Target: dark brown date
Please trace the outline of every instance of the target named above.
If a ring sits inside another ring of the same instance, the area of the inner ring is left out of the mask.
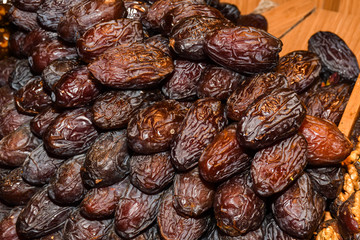
[[[49,41],[57,38],[57,34],[55,33],[46,31],[42,29],[36,29],[38,30],[34,30],[29,33],[28,33],[24,39],[24,43],[22,47],[22,51],[25,56],[27,57],[31,56],[31,55],[35,48],[39,43]]]
[[[209,224],[210,219],[208,216],[197,218],[185,217],[177,213],[173,206],[173,194],[172,190],[168,190],[163,196],[161,201],[161,205],[157,216],[157,220],[162,238],[166,240],[175,239],[190,240],[195,239],[199,239],[206,230]]]
[[[86,62],[90,62],[94,60],[98,56],[99,56],[108,49],[114,46],[125,44],[130,44],[136,42],[143,42],[144,36],[141,22],[125,18],[115,20],[98,24],[92,27],[85,32],[77,41],[77,50],[79,55],[82,60]]]
[[[220,2],[216,7],[222,14],[225,18],[229,20],[233,23],[236,24],[241,15],[240,11],[236,5],[234,4],[224,2]]]
[[[311,181],[308,175],[305,172],[296,182],[276,199],[272,206],[272,210],[276,221],[282,230],[294,237],[302,239],[310,238],[320,223],[324,214],[325,208],[325,199],[313,190]]]
[[[250,27],[236,27],[234,28],[227,28],[219,30],[207,38],[205,42],[205,51],[212,60],[221,65],[241,73],[247,73],[251,74],[255,73],[268,71],[274,68],[278,64],[279,54],[282,48],[282,42],[277,38],[262,30]]]
[[[14,33],[10,34],[9,41],[8,40],[9,48],[9,52],[11,52],[14,57],[20,58],[24,57],[23,50],[22,52],[22,47],[24,44],[24,40],[27,34],[21,31],[15,31]]]
[[[174,179],[174,191],[173,206],[178,212],[188,216],[194,217],[198,217],[205,212],[211,208],[213,204],[215,192],[215,187],[201,179],[198,168],[195,168],[189,172],[177,174]]]
[[[293,90],[285,88],[281,88],[273,91],[257,101],[247,109],[238,124],[237,133],[238,140],[242,146],[254,149],[260,149],[271,145],[277,141],[287,138],[297,132],[306,115],[306,110],[303,104],[300,100],[298,96]]]
[[[10,85],[5,85],[1,87],[0,88],[0,109],[5,105],[14,101],[14,91],[8,86]]]
[[[69,108],[80,107],[85,106],[91,104],[100,93],[100,86],[97,84],[89,71],[86,66],[80,66],[69,71],[62,76],[59,81],[55,84],[52,95],[52,99],[56,106],[64,108]]]
[[[330,121],[308,115],[306,115],[305,119],[302,124],[299,132],[304,135],[308,143],[308,160],[310,165],[319,166],[326,166],[335,165],[339,163],[345,159],[349,155],[351,151],[353,146],[351,142],[338,128],[335,124]]]
[[[177,135],[174,138],[171,148],[171,152],[172,162],[177,169],[183,171],[189,170],[196,165],[204,149],[225,126],[227,122],[227,120],[225,116],[224,107],[221,102],[213,98],[204,98],[196,101],[189,110],[185,117]]]
[[[136,20],[142,22],[143,22],[147,14],[148,10],[151,5],[147,2],[140,0],[124,0],[124,4],[127,11],[127,18],[129,19]]]
[[[47,193],[47,188],[45,188],[33,196],[21,212],[17,220],[16,226],[18,235],[22,238],[29,239],[38,238],[44,236],[61,229],[65,223],[72,211],[72,207],[66,207],[57,205],[50,200]]]
[[[271,91],[279,88],[283,88],[288,86],[287,82],[284,76],[274,73],[269,73],[259,74],[242,82],[240,87],[235,90],[230,96],[227,101],[226,108],[227,112],[227,116],[231,119],[235,121],[239,121],[241,119],[248,107],[267,93]]]
[[[18,8],[24,11],[35,12],[37,11],[39,7],[44,1],[45,0],[13,0],[11,3]]]
[[[24,123],[21,127],[11,133],[0,140],[0,165],[11,167],[16,167],[21,166],[27,157],[35,148],[41,144],[41,140],[34,136],[31,131],[28,123]]]
[[[131,239],[134,240],[161,240],[161,239],[157,224],[155,223],[153,224],[144,230],[138,235]],[[125,238],[120,237],[116,232],[114,228],[111,228],[104,240],[125,240]]]
[[[91,73],[103,84],[110,87],[125,89],[140,89],[154,87],[158,85],[165,77],[173,71],[174,67],[172,59],[166,54],[157,48],[147,44],[137,43],[129,45],[122,45],[111,48],[89,65],[88,66]]]
[[[0,239],[5,240],[20,240],[20,239],[16,231],[16,222],[19,215],[22,209],[22,207],[17,207],[7,214],[4,219],[0,220]]]
[[[198,83],[197,92],[197,96],[200,98],[213,97],[219,100],[227,100],[234,90],[238,88],[240,84],[245,78],[244,76],[240,74],[222,67],[214,66],[208,66],[202,74]]]
[[[24,180],[32,185],[42,185],[47,184],[50,180],[55,174],[57,170],[64,161],[64,159],[55,158],[48,155],[42,143],[40,145],[31,152],[24,162],[23,167],[23,171],[22,176]]]
[[[270,215],[267,215],[261,227],[262,228],[264,233],[264,237],[263,240],[299,240],[289,235],[280,228],[273,217],[272,214],[268,214]],[[321,240],[325,240],[326,238],[324,239],[319,239]]]
[[[5,203],[11,206],[25,205],[35,193],[41,189],[39,187],[33,186],[25,182],[22,177],[23,170],[22,166],[13,170],[5,177],[0,181],[0,199]]]
[[[13,6],[9,11],[9,21],[13,24],[20,29],[21,29],[28,32],[33,30],[40,29],[40,27],[37,21],[37,14],[34,12],[30,12],[21,10]]]
[[[102,219],[109,218],[113,217],[116,209],[117,204],[120,198],[123,194],[125,190],[129,187],[130,182],[128,178],[126,178],[119,182],[109,186],[105,187],[97,188],[93,188],[88,191],[85,196],[80,205],[81,214],[90,219]]]
[[[7,205],[1,201],[0,202],[0,221],[2,221],[10,212],[13,208],[12,206]],[[12,170],[8,169],[0,169],[0,181],[2,181],[2,179]],[[5,176],[2,174],[5,174],[5,171],[8,171]]]
[[[32,118],[30,122],[30,126],[31,130],[37,137],[42,138],[43,135],[45,131],[50,124],[60,113],[60,111],[50,106],[48,106],[33,118]]]
[[[217,232],[219,232],[218,235],[220,240],[257,240],[263,240],[265,236],[264,235],[263,231],[260,226],[259,228],[253,231],[251,231],[247,233],[237,236],[230,236],[220,231]]]
[[[198,82],[200,78],[206,67],[206,63],[201,63],[193,62],[185,60],[175,60],[174,62],[175,68],[171,75],[167,78],[166,82],[162,87],[162,91],[164,95],[171,99],[182,100],[191,100],[196,98],[196,91]]]
[[[0,60],[0,87],[2,87],[9,84],[9,77],[15,68],[15,67],[17,60],[17,59],[13,57],[11,57],[4,59]],[[0,99],[0,103],[1,105],[1,101]]]
[[[132,156],[130,160],[130,179],[133,185],[140,189],[142,191],[148,194],[153,194],[157,193],[161,191],[171,183],[175,175],[175,170],[171,163],[171,158],[169,152],[163,152],[150,155],[142,155]]]
[[[58,24],[57,30],[61,38],[69,42],[75,42],[91,27],[99,23],[125,17],[127,13],[124,4],[122,0],[84,0],[69,9],[65,14]]]
[[[337,166],[335,167],[313,168],[308,168],[306,171],[309,176],[310,177],[315,191],[316,191],[320,193],[328,199],[335,199],[339,194],[342,190],[344,182],[345,169]]]
[[[265,203],[256,195],[247,182],[247,175],[236,175],[218,187],[215,194],[214,205],[214,209],[215,217],[217,221],[217,225],[222,231],[231,236],[238,236],[257,229],[261,224],[265,216]]]
[[[199,170],[201,175],[206,181],[211,182],[219,182],[224,180],[237,173],[241,173],[249,167],[251,158],[244,150],[240,145],[237,139],[236,134],[236,124],[232,124],[215,136],[214,140],[205,148],[199,160]]]
[[[170,41],[170,45],[175,52],[177,54],[181,57],[191,60],[203,60],[207,58],[207,57],[204,51],[204,45],[206,36],[220,29],[228,27],[233,27],[234,25],[222,18],[217,18],[201,16],[193,16],[181,20],[177,25],[173,27],[169,36]]]
[[[141,110],[130,119],[127,129],[127,135],[129,147],[135,152],[142,154],[150,154],[169,150],[173,138],[178,132],[180,126],[185,116],[188,109],[184,107],[175,100],[162,100],[164,101],[157,102],[150,106]]]
[[[340,206],[337,218],[342,227],[350,234],[356,234],[360,233],[359,213],[360,195],[360,191],[356,191]]]
[[[56,84],[61,78],[65,73],[79,66],[79,62],[77,60],[73,60],[59,59],[60,60],[55,60],[50,63],[43,71],[41,75],[44,83],[44,88],[45,88],[50,91],[54,91],[54,87]]]
[[[161,50],[168,55],[173,57],[173,53],[170,48],[169,38],[168,40],[168,38],[161,35],[162,34],[159,34],[152,36],[144,40],[144,42]]]
[[[66,44],[63,41],[56,39],[53,40],[39,43],[34,49],[31,55],[28,59],[32,70],[37,74],[41,74],[44,69],[53,61],[59,59],[73,59],[77,58],[76,48]]]
[[[63,240],[74,240],[97,239],[103,239],[103,238],[112,225],[111,224],[111,219],[99,220],[90,220],[85,218],[81,215],[79,210],[75,210],[67,220],[65,224],[63,233],[64,231]]]
[[[41,77],[35,77],[30,80],[21,88],[14,94],[15,103],[18,111],[21,113],[31,115],[35,115],[43,110],[52,103],[50,96],[44,91],[43,84]]]
[[[134,237],[153,223],[156,219],[161,201],[160,200],[162,193],[157,194],[153,195],[149,195],[142,192],[131,184],[124,192],[120,198],[117,204],[117,208],[115,212],[115,217],[114,226],[117,233],[121,236],[127,239]]]
[[[260,14],[250,13],[251,14],[242,15],[238,18],[237,25],[251,27],[257,28],[266,31],[268,30],[268,24],[267,20],[264,16]]]
[[[53,120],[45,132],[43,136],[44,144],[46,150],[52,154],[62,157],[70,157],[79,154],[83,153],[88,150],[92,143],[94,142],[98,135],[98,133],[91,121],[92,115],[88,109],[84,108],[80,108],[68,111],[61,114]]]
[[[98,97],[95,101],[92,107],[93,119],[94,124],[102,129],[116,129],[125,128],[133,115],[140,109],[162,98],[160,93],[156,91],[130,90],[126,90],[124,91],[110,91],[103,94]]]
[[[32,72],[28,61],[24,59],[20,60],[17,60],[13,71],[10,75],[9,78],[9,84],[11,87],[13,89],[17,91],[18,90],[24,86],[25,86],[27,82],[31,80],[34,76]]]
[[[280,74],[285,76],[288,82],[288,86],[296,92],[298,93],[302,92],[307,88],[315,81],[320,77],[321,64],[319,57],[315,53],[307,51],[293,51],[281,57],[278,65],[276,71]]]
[[[309,51],[316,53],[319,57],[321,61],[322,67],[322,72],[325,76],[325,79],[333,73],[337,73],[342,79],[347,80],[353,81],[355,82],[360,71],[358,62],[355,55],[343,40],[337,35],[335,33],[323,31],[319,31],[310,37],[308,41],[308,47]]]
[[[91,187],[102,187],[111,185],[123,179],[130,172],[129,159],[130,159],[126,135],[126,130],[119,131],[114,131],[101,134],[95,141],[87,152],[85,161],[81,171],[82,178],[85,184]]]

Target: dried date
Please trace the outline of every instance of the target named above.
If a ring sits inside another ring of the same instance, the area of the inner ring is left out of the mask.
[[[216,7],[222,14],[222,15],[236,25],[241,15],[239,8],[234,4],[224,2],[220,2]]]
[[[20,29],[21,29],[28,32],[33,30],[40,29],[40,27],[37,21],[37,14],[34,12],[30,12],[21,10],[13,6],[9,11],[9,21],[13,24]]]
[[[242,15],[238,18],[237,25],[251,27],[262,29],[262,30],[267,31],[268,29],[268,22],[267,20],[264,16],[260,14],[251,13],[249,14]]]
[[[2,87],[9,84],[9,77],[15,68],[15,67],[17,60],[17,59],[13,57],[11,57],[4,59],[0,60],[0,87]],[[1,104],[1,99],[0,102]]]
[[[17,207],[7,214],[4,219],[0,220],[0,238],[4,240],[20,240],[20,239],[16,231],[16,222],[19,215],[22,209],[22,207]]]
[[[17,60],[15,64],[14,70],[12,72],[9,77],[9,85],[10,85],[12,89],[16,90],[16,91],[20,89],[24,86],[25,86],[27,82],[31,80],[34,76],[32,72],[28,61],[24,59],[22,60]]]
[[[27,34],[21,31],[15,31],[14,33],[10,34],[9,40],[8,42],[9,50],[15,57],[20,58],[24,57],[23,50],[22,52],[22,47],[24,44],[24,40]]]
[[[168,38],[161,35],[162,34],[158,34],[153,36],[152,36],[144,40],[144,42],[161,50],[168,55],[172,57],[173,57],[173,53],[170,48],[169,38],[168,40]]]
[[[60,110],[57,109],[52,107],[53,106],[48,106],[33,118],[31,119],[30,124],[30,128],[31,130],[37,137],[42,138],[43,135],[45,131],[52,121],[60,114]]]
[[[13,0],[11,3],[15,6],[24,11],[35,12],[37,11],[39,7],[44,1],[45,0]]]
[[[10,85],[5,85],[1,87],[0,88],[0,109],[5,105],[14,101],[14,91],[8,86]]]
[[[273,217],[272,214],[269,214],[265,219],[263,223],[261,228],[263,228],[264,236],[263,240],[299,240],[289,235],[280,228]]]
[[[46,31],[42,29],[36,29],[38,30],[34,30],[28,33],[24,39],[24,44],[23,42],[22,50],[23,54],[27,57],[31,56],[32,53],[37,45],[42,42],[50,41],[57,38],[57,34],[55,33]]]
[[[140,0],[124,0],[124,4],[127,11],[127,18],[129,19],[136,20],[141,22],[145,22],[144,20],[151,5],[147,2]]]

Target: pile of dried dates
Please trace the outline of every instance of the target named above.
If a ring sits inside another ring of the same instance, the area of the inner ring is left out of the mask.
[[[12,31],[9,41],[11,56],[0,61],[0,239],[5,240],[96,240],[121,240],[125,239],[148,240],[281,240],[312,239],[323,240],[360,239],[359,145],[343,135],[337,127],[359,73],[356,57],[340,37],[330,32],[317,32],[308,41],[308,50],[295,51],[279,57],[283,42],[267,32],[267,20],[260,14],[242,15],[235,5],[209,0],[13,0],[9,15]]]

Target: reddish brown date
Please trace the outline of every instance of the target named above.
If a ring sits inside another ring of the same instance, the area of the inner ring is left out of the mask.
[[[57,34],[55,33],[46,31],[42,29],[36,29],[38,30],[34,30],[27,34],[25,38],[24,37],[24,42],[22,47],[22,51],[25,56],[27,57],[31,56],[32,53],[37,45],[42,42],[50,41],[57,38]]]
[[[307,164],[307,143],[305,139],[302,135],[297,134],[269,147],[263,149],[257,152],[254,157],[251,164],[251,173],[254,184],[254,191],[261,196],[269,196],[282,191],[301,175]]]
[[[82,66],[73,69],[64,74],[56,84],[55,84],[52,95],[52,99],[56,106],[64,108],[69,108],[80,107],[85,106],[91,104],[100,93],[100,86],[97,84],[89,71],[86,66]]]
[[[88,150],[88,149],[98,136],[98,133],[91,121],[92,115],[88,109],[84,108],[80,108],[68,111],[61,114],[53,120],[43,135],[44,145],[47,151],[48,151],[52,154],[62,157],[68,157],[83,153]]]
[[[341,132],[335,124],[329,121],[316,117],[307,115],[301,126],[299,132],[304,135],[308,143],[308,160],[310,165],[321,166],[326,166],[335,165],[339,163],[345,159],[349,155],[351,151],[353,146],[349,139]]]
[[[144,42],[161,50],[168,55],[173,57],[173,52],[171,51],[169,43],[169,39],[168,38],[161,35],[162,34],[159,34],[152,36],[144,40]]]
[[[299,240],[289,235],[280,228],[271,214],[270,214],[268,215],[267,215],[262,225],[264,236],[263,240]],[[342,239],[337,239],[340,240]]]
[[[222,231],[231,236],[239,236],[240,234],[244,234],[250,231],[255,230],[260,226],[265,216],[265,203],[256,195],[247,182],[247,176],[246,175],[237,175],[220,185],[216,190],[214,202],[214,211],[217,222],[217,225]]]
[[[5,85],[1,87],[0,88],[0,109],[7,104],[13,102],[14,100],[14,92],[10,87],[9,85]]]
[[[267,19],[263,16],[264,15],[251,13],[251,14],[242,15],[238,18],[237,25],[251,27],[257,28],[266,31],[268,30],[268,24]]]
[[[238,72],[251,74],[271,70],[278,64],[279,54],[282,48],[282,41],[262,30],[250,27],[236,27],[234,28],[228,28],[222,29],[211,35],[206,39],[205,46],[205,51],[210,58],[217,63],[223,66]]]
[[[124,46],[122,45],[111,48],[89,65],[88,66],[91,73],[103,84],[110,87],[125,89],[140,89],[154,87],[158,85],[165,77],[173,71],[174,67],[172,59],[166,54],[160,50],[148,44],[136,43]]]
[[[162,91],[164,95],[171,99],[182,100],[193,100],[196,96],[196,91],[198,82],[200,78],[206,67],[206,63],[201,63],[193,62],[185,60],[175,60],[174,62],[175,68],[171,75],[167,78],[166,82],[162,87]]]
[[[38,10],[39,6],[45,1],[43,0],[13,0],[11,3],[15,6],[24,11],[34,12]]]
[[[203,151],[206,147],[221,130],[225,127],[227,120],[225,116],[224,107],[221,102],[213,98],[204,98],[196,101],[189,110],[185,117],[183,122],[180,127],[179,132],[175,137],[172,144],[171,151],[172,162],[177,169],[183,171],[190,169],[196,165]]]
[[[22,207],[17,207],[7,214],[4,219],[0,220],[0,238],[3,240],[20,240],[20,239],[16,231],[16,222],[19,215],[22,209]]]
[[[22,51],[22,47],[24,44],[24,40],[27,34],[21,31],[16,31],[11,34],[10,35],[8,43],[9,52],[11,52],[14,57],[20,58],[24,57],[24,55]]]
[[[161,191],[171,183],[175,175],[175,171],[173,166],[172,166],[170,154],[169,152],[163,152],[150,155],[142,155],[132,156],[130,160],[130,179],[133,185],[140,189],[142,191],[148,194],[153,194],[157,193]]]
[[[286,79],[282,76],[278,74],[274,73],[266,73],[262,74],[259,74],[242,82],[239,88],[236,89],[230,96],[227,101],[226,108],[227,112],[227,116],[231,119],[235,121],[239,121],[242,117],[249,106],[249,105],[253,104],[256,100],[264,96],[268,92],[274,90],[278,88],[283,88],[288,86]]]
[[[217,135],[214,139],[204,150],[199,160],[199,170],[201,175],[206,181],[211,182],[219,182],[224,180],[237,173],[241,173],[249,167],[251,158],[244,150],[240,145],[237,139],[236,134],[236,124],[232,124],[225,129]]]
[[[276,199],[272,206],[272,210],[277,223],[285,232],[294,237],[302,239],[310,238],[320,223],[324,214],[325,206],[325,202],[324,198],[314,191],[312,187],[311,181],[308,175],[304,173],[294,184]]]
[[[95,141],[87,152],[85,161],[81,170],[81,175],[84,182],[87,186],[94,187],[102,187],[111,185],[123,179],[130,171],[129,160],[130,159],[126,135],[126,130],[122,130],[120,131],[114,131],[101,134]]]
[[[163,100],[141,110],[130,119],[127,129],[127,135],[129,147],[135,152],[142,154],[150,154],[169,150],[174,136],[176,135],[188,109],[184,107],[175,100]]]
[[[155,222],[154,224],[150,226],[144,230],[138,235],[131,239],[134,240],[161,240],[161,239],[157,224]],[[108,233],[104,240],[124,240],[124,238],[120,237],[112,227]]]
[[[170,190],[163,195],[161,202],[161,205],[157,216],[157,220],[162,238],[166,240],[175,239],[190,240],[195,239],[199,239],[206,230],[209,224],[209,218],[208,216],[197,218],[185,217],[177,213],[173,206],[173,192]]]
[[[254,149],[260,149],[271,145],[277,141],[284,139],[296,133],[299,129],[305,117],[306,110],[296,93],[292,90],[284,88],[280,88],[273,91],[257,101],[246,110],[243,117],[239,120],[237,131],[237,136],[239,141],[242,146]]]
[[[76,203],[82,200],[86,193],[86,189],[82,181],[80,170],[85,160],[85,155],[83,154],[72,157],[69,159],[57,169],[56,174],[51,180],[48,186],[48,194],[51,199],[55,202],[61,205],[71,205]]]
[[[90,62],[94,60],[98,56],[99,56],[108,49],[114,46],[125,44],[130,44],[136,42],[143,42],[144,36],[141,22],[125,18],[115,20],[98,24],[87,30],[77,41],[77,50],[79,55],[82,60],[86,62]]]
[[[133,115],[140,109],[162,98],[161,92],[155,91],[133,90],[126,90],[124,91],[109,91],[100,95],[95,101],[92,107],[93,119],[94,124],[98,127],[102,129],[116,129],[125,128]]]
[[[37,14],[34,12],[30,12],[21,10],[13,6],[9,11],[9,21],[17,27],[25,31],[30,31],[38,29],[40,29],[40,27],[37,21]]]
[[[86,30],[95,25],[99,23],[125,17],[126,15],[126,10],[124,4],[122,0],[84,0],[69,9],[65,14],[58,24],[57,30],[61,38],[69,42],[74,42],[84,34]]]
[[[13,57],[11,57],[4,59],[0,60],[0,87],[7,85],[8,85],[9,79],[9,77],[15,68],[15,67],[17,60],[17,59]],[[1,105],[1,101],[0,99],[0,103]],[[1,95],[0,95],[1,97],[3,96]]]
[[[45,131],[52,121],[60,114],[60,110],[57,110],[57,109],[50,106],[49,106],[43,110],[33,118],[31,119],[30,124],[30,128],[31,130],[37,137],[42,138],[43,135]]]

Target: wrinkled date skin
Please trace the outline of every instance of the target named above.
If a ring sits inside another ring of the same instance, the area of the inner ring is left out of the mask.
[[[245,79],[245,77],[236,72],[227,69],[222,67],[214,66],[210,66],[205,69],[199,80],[197,90],[197,96],[200,98],[213,97],[219,100],[226,101],[235,89],[239,87],[241,82]]]
[[[150,154],[169,150],[173,138],[178,132],[178,130],[186,114],[188,109],[182,106],[181,104],[174,100],[163,100],[141,110],[134,116],[130,120],[127,129],[127,135],[129,147],[136,153],[145,154]]]
[[[171,99],[182,100],[193,100],[196,96],[196,90],[198,82],[200,78],[206,67],[206,64],[201,62],[200,63],[183,60],[175,60],[174,62],[175,68],[171,75],[166,79],[166,83],[162,87],[162,91],[164,95]]]
[[[248,107],[258,99],[263,96],[267,93],[273,90],[280,88],[288,87],[286,79],[281,75],[274,73],[265,73],[263,74],[259,74],[242,82],[239,88],[236,89],[230,96],[227,101],[226,106],[227,116],[231,119],[235,121],[239,121],[244,114]]]
[[[219,186],[216,191],[214,201],[214,209],[215,217],[217,221],[217,225],[222,231],[231,236],[237,236],[241,234],[244,234],[250,231],[255,230],[260,226],[265,216],[265,203],[256,195],[247,182],[246,175],[236,175]]]
[[[5,105],[9,103],[14,102],[14,92],[10,87],[9,85],[5,85],[1,87],[0,88],[0,109]]]
[[[64,226],[65,222],[68,218],[72,211],[73,207],[61,206],[57,205],[51,201],[47,194],[47,188],[44,189],[35,194],[27,204],[22,211],[19,216],[17,220],[16,226],[18,235],[26,239],[38,238],[42,236],[45,236],[52,232],[59,230]]]
[[[297,93],[304,91],[308,87],[316,80],[320,77],[321,64],[319,57],[315,53],[307,51],[293,51],[280,58],[279,63],[276,70],[279,74],[281,74],[285,76],[289,84],[289,88],[293,89]]]
[[[77,50],[80,57],[83,61],[88,62],[93,61],[96,57],[100,55],[108,49],[114,46],[125,44],[130,44],[136,42],[143,42],[144,36],[141,22],[125,18],[120,19],[114,20],[96,25],[85,32],[82,37],[77,40]]]
[[[262,228],[264,233],[264,236],[263,240],[299,240],[289,235],[280,228],[271,214],[268,215],[267,215],[261,227]],[[337,240],[341,240],[343,239],[339,239]]]
[[[173,205],[176,210],[180,213],[193,217],[197,217],[212,207],[215,193],[215,187],[201,179],[198,168],[195,168],[189,172],[177,174],[174,179],[174,192]]]
[[[51,180],[48,186],[48,194],[51,199],[55,202],[62,205],[69,205],[74,204],[82,200],[86,193],[86,190],[81,177],[80,170],[85,160],[85,155],[83,154],[72,157],[69,159],[57,169],[56,174]]]
[[[290,235],[301,239],[310,237],[314,232],[320,223],[324,214],[325,208],[325,199],[316,192],[313,189],[311,181],[308,175],[305,172],[294,184],[276,199],[272,206],[272,210],[277,223],[284,231]]]
[[[88,150],[88,149],[98,136],[98,133],[91,121],[92,115],[88,109],[84,108],[80,108],[65,112],[61,114],[53,120],[43,135],[44,145],[47,151],[51,153],[60,157],[70,157],[75,155],[80,154]]]
[[[11,57],[1,60],[0,61],[0,87],[2,87],[6,85],[8,85],[9,79],[9,77],[15,68],[15,67],[17,60],[17,59],[13,57]],[[0,102],[1,104],[1,99]]]
[[[60,111],[50,106],[48,106],[48,107],[41,111],[41,112],[31,119],[30,124],[30,128],[31,130],[37,137],[42,138],[43,135],[45,131],[50,124],[60,113]]]
[[[139,22],[143,22],[145,18],[149,8],[151,5],[147,2],[140,0],[124,0],[124,4],[127,11],[127,16],[126,18],[139,21]]]
[[[45,1],[43,0],[13,0],[11,3],[18,8],[24,11],[34,12],[38,10],[39,6]]]
[[[24,42],[22,48],[23,54],[27,57],[31,56],[32,53],[37,45],[42,42],[50,41],[57,38],[57,34],[53,32],[49,32],[42,29],[36,29],[38,30],[34,30],[27,34],[25,38],[24,37]]]
[[[127,133],[125,129],[120,131],[114,131],[101,134],[95,141],[87,152],[85,161],[81,171],[83,181],[90,187],[102,187],[111,185],[121,180],[129,173],[130,169],[129,162],[130,156],[128,151],[128,147],[126,135]]]
[[[157,34],[155,35],[150,37],[144,40],[144,42],[161,50],[168,55],[172,57],[173,57],[173,53],[171,50],[169,40],[168,38],[161,35],[161,34]]]
[[[337,218],[344,229],[346,229],[348,233],[353,234],[355,234],[360,233],[359,213],[360,195],[360,191],[357,191],[354,193],[340,206]]]
[[[12,89],[16,90],[16,91],[20,89],[24,86],[25,86],[27,82],[31,80],[34,76],[31,70],[29,63],[26,59],[21,59],[23,60],[17,60],[13,71],[10,75],[9,78],[9,85],[10,85]]]
[[[95,77],[98,80],[103,84],[110,87],[124,89],[140,89],[154,87],[158,85],[165,77],[173,71],[174,67],[172,59],[166,54],[159,49],[147,44],[139,43],[134,43],[130,45],[121,45],[111,48],[103,53],[100,57],[88,65],[89,70]]]
[[[52,103],[50,96],[44,91],[42,78],[36,77],[29,81],[21,88],[14,94],[15,102],[17,108],[20,113],[31,115],[35,115],[46,108],[46,107]]]
[[[306,115],[306,110],[296,93],[292,90],[285,88],[281,88],[273,91],[257,101],[247,109],[238,124],[237,133],[238,140],[242,146],[254,149],[260,149],[271,145],[277,141],[289,137],[298,131]]]
[[[130,177],[132,184],[138,188],[142,191],[148,194],[153,194],[157,193],[161,191],[172,182],[175,175],[175,171],[173,166],[172,166],[170,154],[169,152],[163,152],[150,155],[142,155],[132,156],[130,160]]]
[[[102,219],[109,218],[113,217],[116,209],[117,204],[120,198],[124,192],[129,186],[130,182],[128,178],[126,178],[119,182],[112,185],[106,187],[94,188],[90,189],[86,194],[79,207],[82,215],[91,219]]]
[[[319,57],[321,61],[322,67],[322,71],[325,76],[329,76],[334,73],[338,73],[340,77],[345,80],[356,81],[358,75],[360,71],[358,63],[356,57],[345,42],[338,36],[334,33],[330,32],[320,31],[310,37],[308,41],[308,47],[309,51],[316,53]]]
[[[75,210],[67,220],[64,229],[64,233],[63,240],[72,240],[95,239],[103,239],[107,232],[110,228],[111,224],[111,219],[99,220],[90,220],[85,218],[81,215],[79,210]]]
[[[196,165],[203,151],[206,147],[221,130],[225,127],[227,120],[225,116],[224,107],[221,102],[213,98],[198,99],[191,107],[187,113],[179,130],[179,132],[174,139],[171,148],[171,152],[172,162],[177,169],[183,171],[189,170]]]
[[[86,66],[82,66],[71,70],[63,75],[57,83],[55,84],[52,96],[53,101],[58,107],[67,108],[81,107],[89,104],[94,101],[96,97],[100,94],[100,87],[95,81],[91,74],[88,70]]]
[[[223,66],[238,72],[251,74],[270,70],[277,66],[279,58],[279,53],[282,48],[282,42],[273,36],[262,30],[250,27],[236,27],[234,28],[228,28],[222,29],[211,35],[206,40],[205,45],[205,51],[210,58],[217,63]]]
[[[10,53],[11,51],[12,55],[18,58],[20,58],[24,57],[24,55],[22,51],[22,47],[24,44],[24,40],[27,34],[19,30],[20,31],[16,31],[11,34],[10,35],[8,43],[9,51]]]
[[[245,170],[250,166],[250,162],[251,158],[244,150],[240,145],[237,139],[236,134],[236,124],[232,124],[226,128],[221,132],[215,136],[214,140],[205,148],[199,160],[199,170],[201,175],[206,181],[211,182],[219,182],[224,180],[237,173],[239,173]]]
[[[37,14],[34,12],[23,11],[13,6],[9,11],[9,21],[17,27],[27,32],[34,30],[40,29],[40,27],[37,21]]]
[[[299,131],[306,139],[308,143],[308,159],[310,165],[319,166],[328,166],[335,165],[339,163],[343,160],[349,155],[351,151],[353,146],[351,142],[338,128],[335,124],[329,121],[316,117],[306,115],[305,119],[303,122]]]
[[[64,161],[64,159],[55,158],[51,156],[49,156],[44,147],[43,144],[41,144],[31,152],[24,162],[23,167],[23,171],[22,176],[25,181],[33,185],[38,185],[40,186],[48,183],[53,176],[55,175],[56,171]]]
[[[20,240],[20,239],[16,231],[16,222],[19,215],[22,209],[22,207],[16,207],[3,218],[0,221],[0,238],[4,240]]]
[[[210,217],[206,216],[198,218],[185,217],[177,213],[173,206],[173,193],[171,189],[163,195],[159,212],[157,216],[157,220],[162,238],[166,240],[176,239],[189,240],[195,239],[199,239],[206,230],[209,224]]]
[[[126,128],[131,117],[140,109],[147,106],[156,101],[161,99],[161,93],[156,91],[132,90],[125,90],[123,91],[111,91],[101,94],[95,101],[92,107],[93,119],[94,124],[98,127],[102,129],[117,129]]]
[[[257,152],[254,157],[251,164],[251,173],[254,184],[254,191],[261,196],[267,197],[283,190],[301,175],[307,163],[307,143],[304,137],[296,133],[295,135],[269,147],[263,149]]]
[[[155,222],[154,224],[150,226],[139,234],[133,238],[130,239],[134,240],[161,240],[161,239],[157,224]],[[109,230],[106,237],[103,239],[110,240],[124,240],[125,238],[120,237],[116,232],[114,228],[112,227],[113,228]]]
[[[61,38],[66,41],[75,43],[89,28],[99,23],[108,21],[120,18],[126,17],[126,10],[124,4],[122,0],[84,0],[69,9],[61,19],[58,25],[57,31]]]
[[[254,14],[248,14],[242,15],[238,18],[237,25],[251,27],[257,28],[266,31],[268,30],[268,24],[267,20],[263,15],[259,14]]]
[[[229,19],[232,23],[236,24],[241,15],[240,11],[236,5],[230,3],[222,2],[220,3],[219,1],[219,3],[216,7],[223,15],[225,18]]]
[[[21,166],[27,157],[36,147],[40,145],[42,141],[32,134],[30,129],[29,124],[26,123],[13,132],[0,140],[0,165],[11,167],[16,167]]]
[[[143,230],[152,224],[156,219],[161,201],[160,201],[162,193],[157,194],[153,195],[149,195],[142,192],[131,184],[130,184],[128,189],[123,193],[119,200],[117,204],[117,208],[115,212],[115,217],[114,226],[117,233],[121,236],[127,239],[132,238],[139,234]]]
[[[335,199],[343,189],[344,181],[345,169],[341,167],[335,166],[337,167],[312,168],[308,168],[306,171],[307,173],[311,179],[315,191],[316,191],[320,193],[328,199]]]
[[[34,194],[40,190],[40,188],[29,184],[24,181],[22,177],[23,168],[20,167],[13,170],[5,177],[0,181],[0,198],[2,201],[10,206],[14,206],[23,205],[27,203]]]

